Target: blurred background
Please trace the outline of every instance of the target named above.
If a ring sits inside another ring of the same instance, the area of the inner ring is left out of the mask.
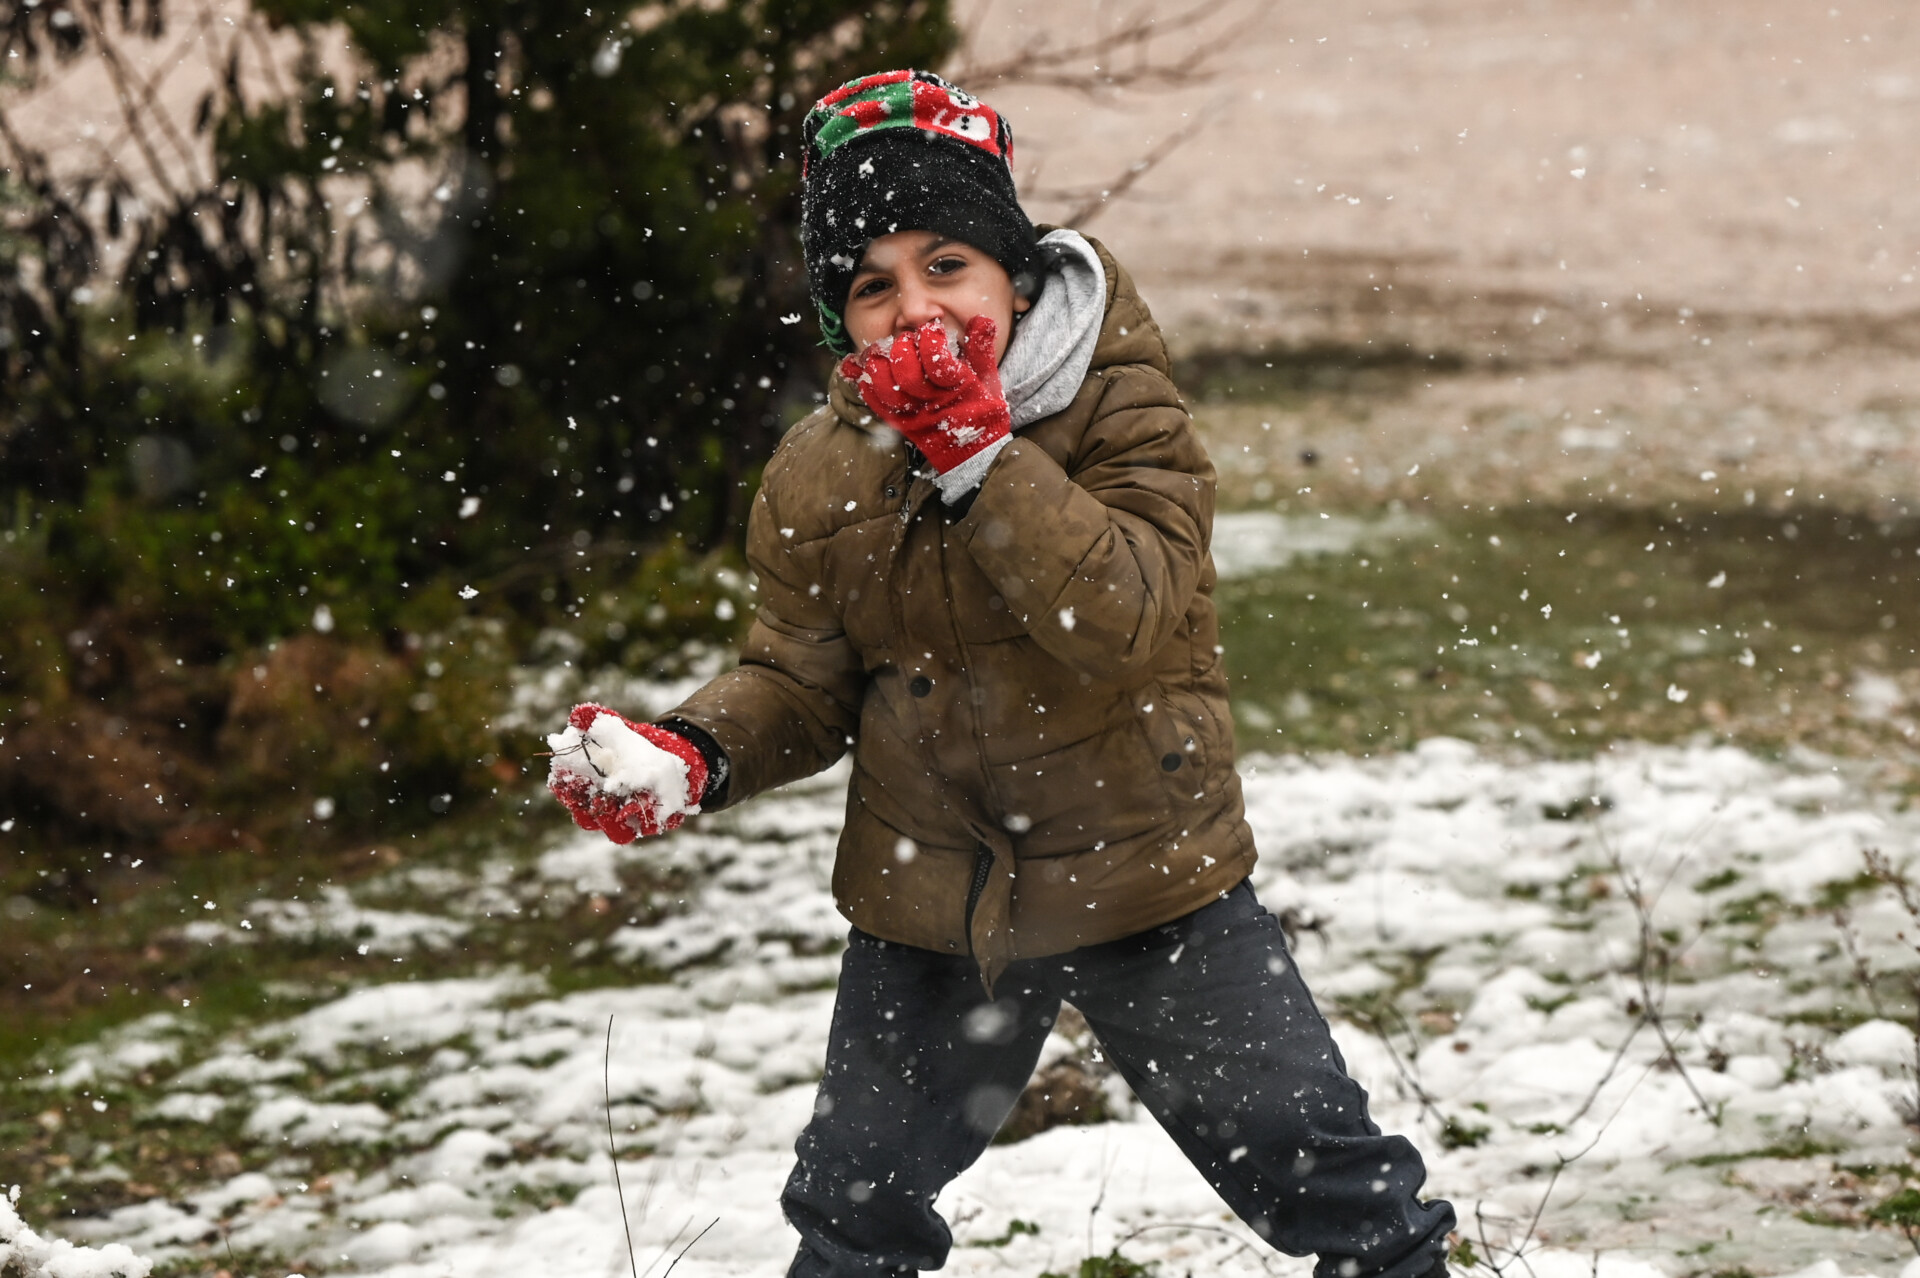
[[[752,610],[739,541],[760,468],[782,431],[819,401],[826,373],[797,252],[797,128],[810,102],[851,75],[894,64],[940,68],[1013,119],[1023,196],[1036,219],[1082,227],[1115,251],[1154,308],[1221,474],[1220,591],[1243,750],[1381,753],[1444,734],[1529,757],[1577,757],[1623,741],[1723,741],[1775,758],[1813,749],[1856,760],[1897,796],[1914,789],[1920,469],[1920,16],[1900,2],[1408,0],[1345,3],[720,0],[601,9],[495,1],[0,0],[0,976],[0,1051],[11,1074],[49,1046],[182,997],[250,1005],[267,976],[329,972],[336,950],[316,941],[252,957],[182,943],[178,916],[215,891],[344,881],[418,855],[548,838],[564,818],[539,796],[541,736],[573,697],[657,698],[721,667]],[[497,938],[495,956],[538,965],[602,925],[584,914]]]

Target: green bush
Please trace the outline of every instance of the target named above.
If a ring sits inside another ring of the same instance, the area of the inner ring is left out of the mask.
[[[0,442],[0,616],[0,801],[51,840],[98,837],[190,847],[302,828],[332,799],[332,830],[432,811],[502,783],[535,746],[492,727],[513,666],[556,630],[574,636],[582,663],[647,662],[678,641],[734,635],[748,608],[734,547],[759,468],[784,425],[818,396],[826,368],[810,324],[797,244],[798,128],[808,104],[835,83],[883,65],[938,65],[956,40],[944,0],[664,0],[608,10],[456,0],[419,4],[257,0],[250,16],[292,35],[303,56],[271,70],[281,90],[262,98],[261,42],[235,38],[231,73],[175,131],[207,139],[211,177],[141,201],[112,170],[70,175],[23,149],[0,177]],[[2,24],[27,84],[47,58],[84,59],[192,11],[157,0],[102,24],[56,26],[57,5],[23,10]],[[346,54],[318,54],[341,33]]]

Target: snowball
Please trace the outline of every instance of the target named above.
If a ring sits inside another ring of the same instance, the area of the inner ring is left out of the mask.
[[[602,712],[585,732],[571,726],[547,737],[553,755],[550,772],[553,782],[576,776],[611,796],[652,795],[661,802],[660,819],[699,811],[696,804],[686,803],[689,787],[687,762],[650,742],[617,715]]]

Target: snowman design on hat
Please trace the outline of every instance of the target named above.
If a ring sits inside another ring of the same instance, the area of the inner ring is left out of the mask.
[[[999,115],[976,98],[931,72],[902,70],[881,73],[855,80],[823,98],[814,111],[829,117],[816,128],[820,153],[830,153],[848,140],[877,129],[907,127],[947,135],[1011,161],[1010,135],[1001,129]]]

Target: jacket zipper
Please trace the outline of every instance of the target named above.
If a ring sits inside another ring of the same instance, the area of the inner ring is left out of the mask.
[[[993,857],[992,849],[983,842],[976,845],[976,858],[973,877],[966,900],[965,921],[970,955],[973,951],[972,925],[977,906],[989,879],[992,867]]]

